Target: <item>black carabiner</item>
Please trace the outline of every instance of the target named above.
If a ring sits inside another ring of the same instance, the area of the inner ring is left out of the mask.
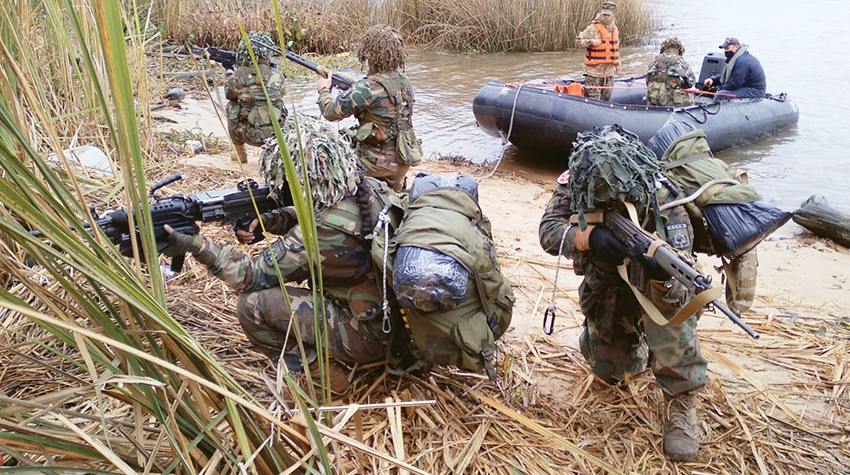
[[[555,311],[555,305],[553,304],[547,308],[547,309],[544,313],[543,325],[543,329],[544,333],[548,335],[552,335],[554,331]]]

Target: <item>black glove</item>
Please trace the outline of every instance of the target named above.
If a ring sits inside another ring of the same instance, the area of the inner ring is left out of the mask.
[[[165,256],[173,258],[183,256],[190,251],[193,255],[199,252],[203,243],[203,238],[200,234],[196,235],[191,235],[178,232],[173,232],[169,234],[168,239],[169,244],[160,252]]]
[[[653,280],[664,281],[669,280],[672,276],[663,269],[655,258],[641,255],[639,259],[648,277]]]
[[[627,249],[624,243],[617,238],[609,229],[602,226],[595,226],[591,232],[588,239],[592,257],[613,266],[622,264],[627,254]]]

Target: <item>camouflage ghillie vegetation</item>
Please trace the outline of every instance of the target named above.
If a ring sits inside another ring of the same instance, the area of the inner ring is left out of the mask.
[[[271,56],[272,51],[265,47],[259,45],[258,42],[273,46],[274,42],[268,33],[261,31],[251,31],[247,36],[250,42],[254,54],[258,61],[263,60],[268,61]],[[238,64],[251,64],[251,59],[244,38],[239,41],[236,51],[236,59]]]
[[[606,209],[619,202],[630,202],[634,204],[641,218],[645,217],[647,209],[653,208],[655,217],[659,216],[655,185],[655,178],[660,169],[655,154],[641,142],[636,135],[614,124],[579,134],[569,158],[569,195],[573,213],[577,213],[581,230],[586,228],[584,213],[589,211]]]
[[[316,218],[320,219],[329,208],[347,196],[354,194],[357,188],[357,160],[355,152],[336,130],[327,123],[305,115],[297,115],[298,128],[293,120],[288,120],[283,127],[283,133],[301,183],[304,187],[302,166],[306,163],[309,182]],[[267,184],[279,195],[285,195],[288,191],[287,179],[277,140],[273,136],[264,143],[260,158],[260,171],[263,175]],[[304,153],[301,159],[299,141],[304,146]]]
[[[368,63],[369,73],[373,74],[396,69],[404,69],[405,61],[405,52],[403,40],[399,33],[389,26],[383,25],[376,25],[366,31],[361,38],[358,50],[358,60],[362,63]]]
[[[674,48],[680,56],[684,54],[685,50],[683,45],[680,40],[676,37],[672,37],[667,39],[661,44],[660,49],[660,53],[664,52],[671,48]]]

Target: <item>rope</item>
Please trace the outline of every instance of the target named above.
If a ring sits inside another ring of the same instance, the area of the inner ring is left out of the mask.
[[[560,241],[557,261],[556,264],[556,270],[553,282],[553,289],[550,304],[546,311],[544,312],[543,329],[547,335],[551,335],[554,330],[554,324],[556,308],[556,303],[555,303],[557,288],[557,284],[560,268],[560,263],[566,236],[571,226],[566,225]]]
[[[382,307],[383,315],[382,328],[383,332],[387,334],[391,332],[390,307],[387,295],[387,267],[388,259],[389,229],[390,219],[388,213],[389,205],[386,205],[379,214],[376,225],[372,233],[373,237],[380,238],[381,231],[383,231],[384,246],[383,250],[382,269],[382,288],[383,298]]]
[[[717,184],[728,184],[732,185],[741,184],[737,181],[732,179],[716,179],[705,183],[693,193],[686,197],[667,203],[659,208],[662,211],[676,206],[685,204],[695,200],[708,188]]]
[[[492,177],[498,168],[503,158],[506,151],[509,138],[511,134],[514,123],[516,105],[524,83],[520,83],[518,86],[515,97],[513,102],[507,135],[502,135],[502,142],[503,148],[499,157],[495,165],[489,173],[478,180],[480,181]]]

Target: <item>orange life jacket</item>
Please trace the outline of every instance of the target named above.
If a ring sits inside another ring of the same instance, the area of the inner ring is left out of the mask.
[[[586,58],[584,64],[590,66],[594,65],[607,64],[619,65],[619,46],[618,29],[615,24],[613,32],[609,32],[601,22],[595,21],[593,22],[599,32],[603,42],[598,46],[591,46],[586,48]]]

